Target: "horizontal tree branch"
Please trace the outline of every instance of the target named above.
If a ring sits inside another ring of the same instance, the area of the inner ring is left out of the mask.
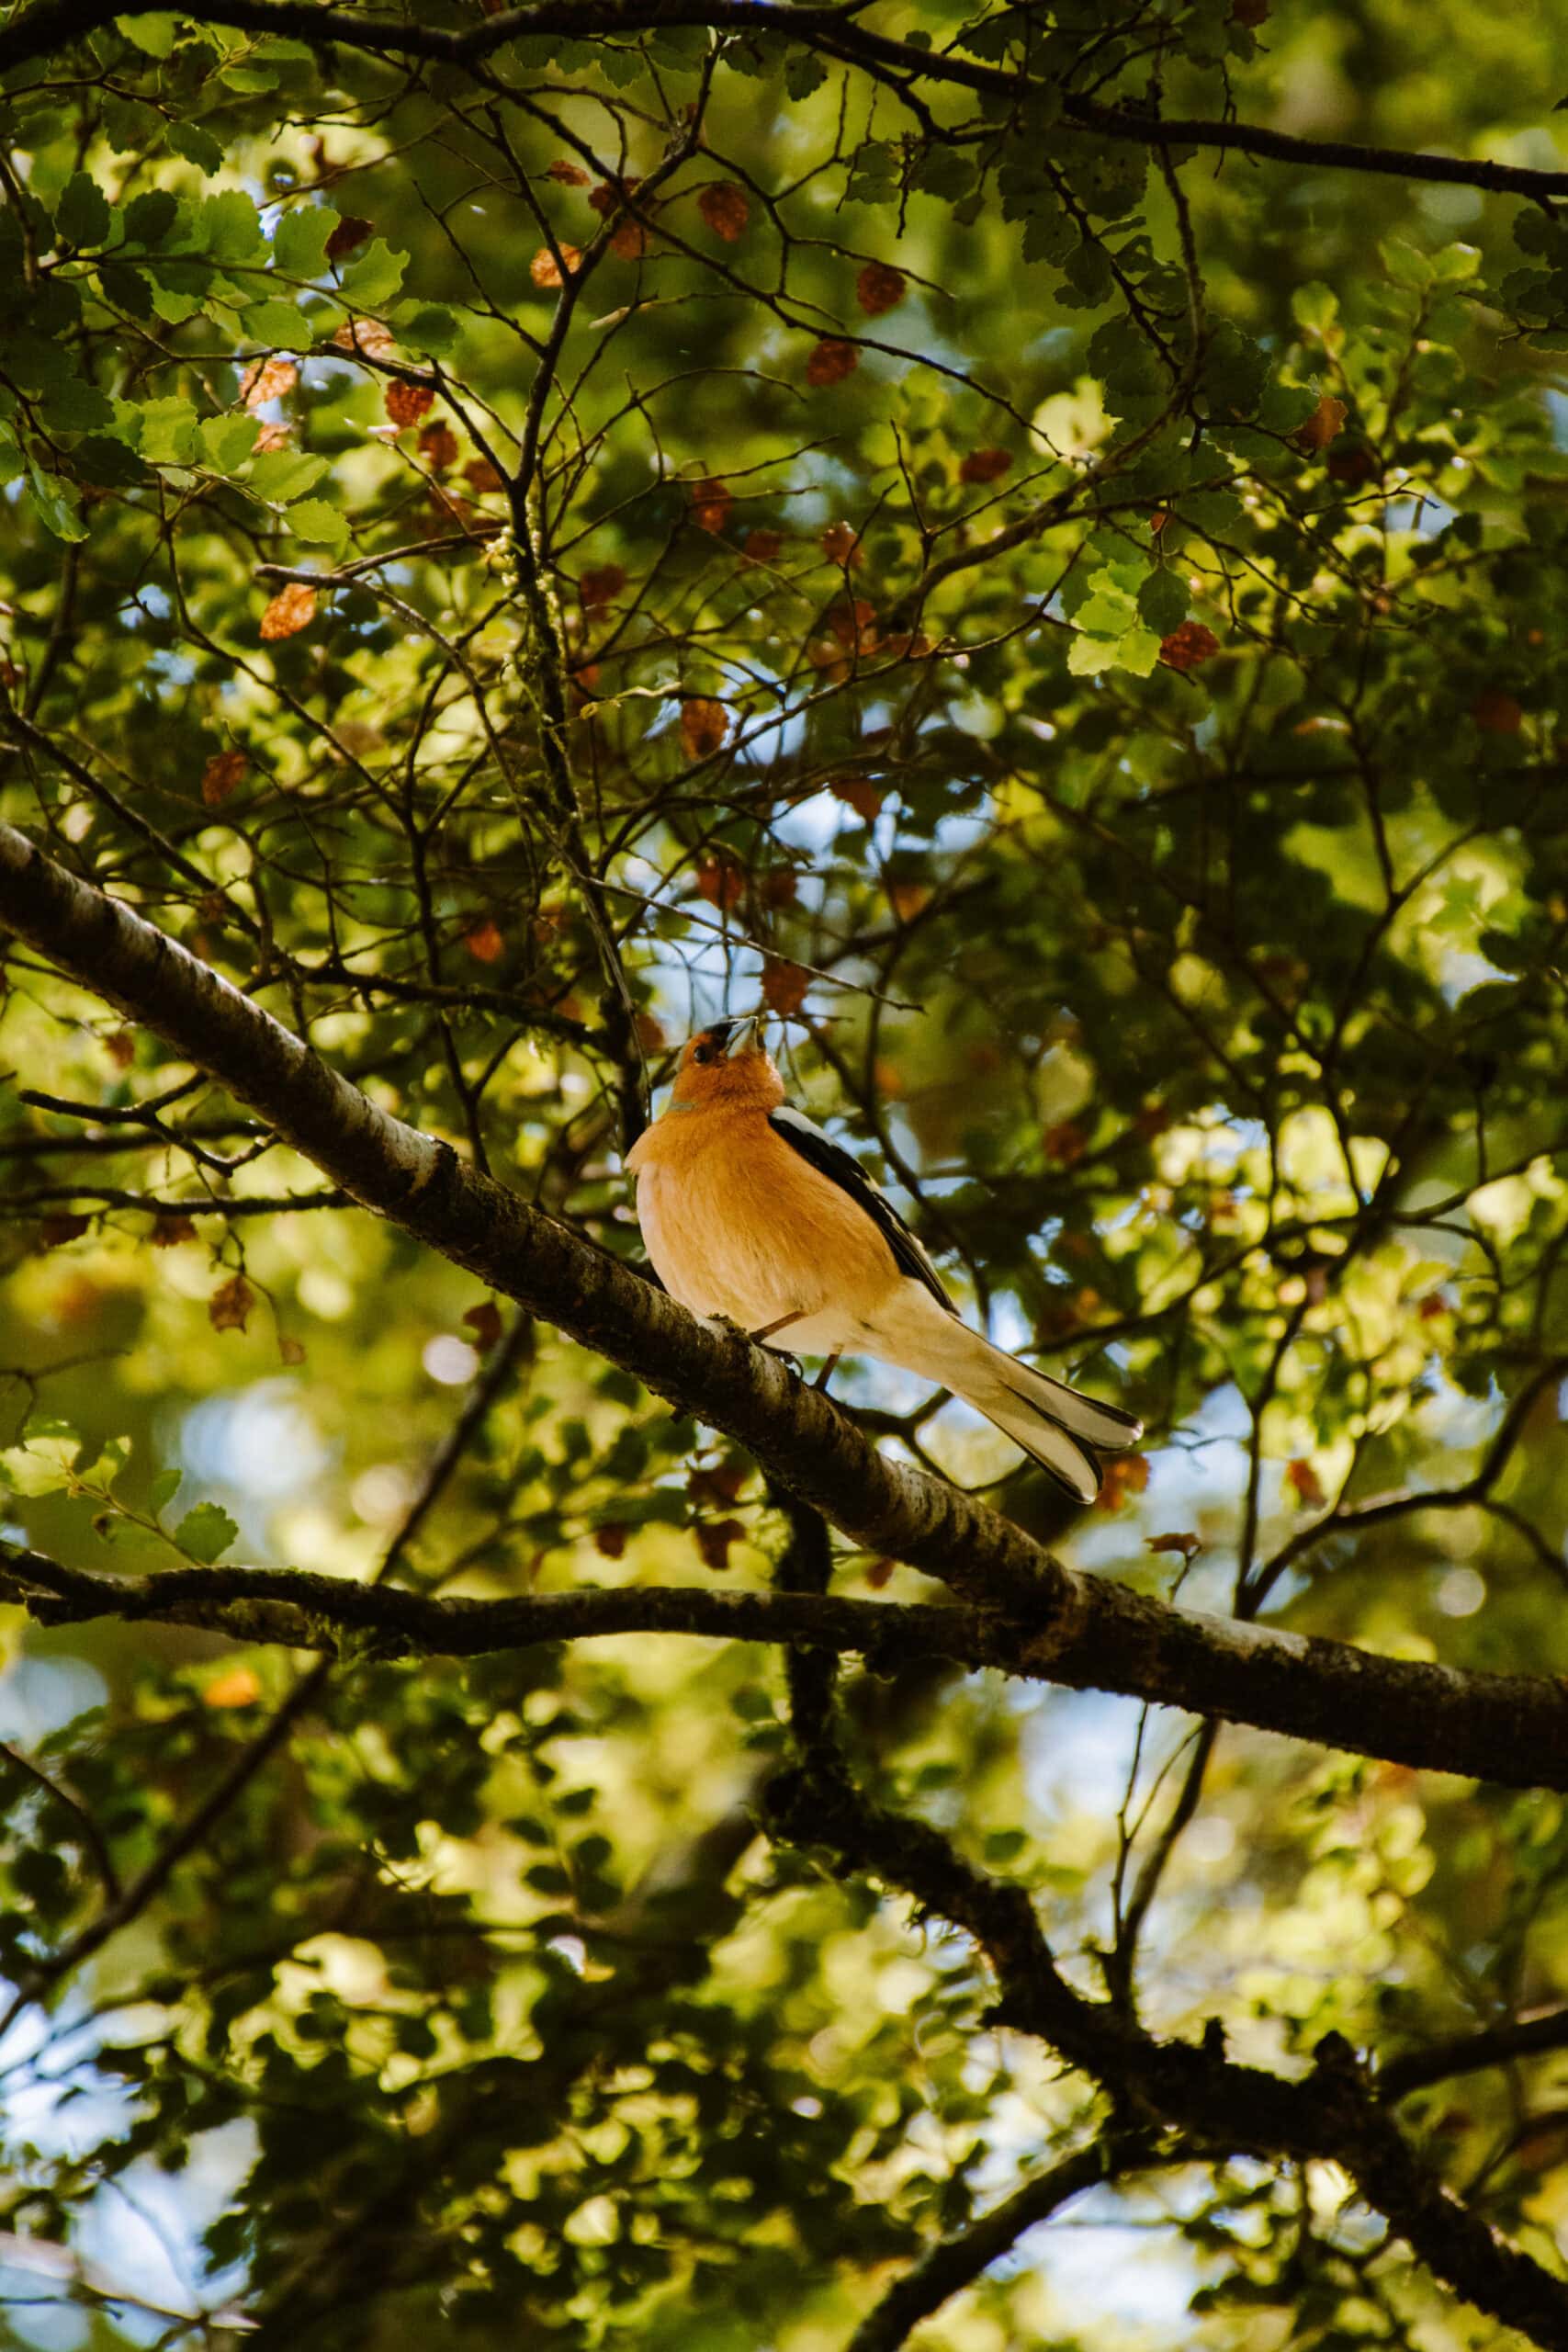
[[[785,5],[783,0],[547,0],[499,13],[459,29],[299,0],[205,0],[201,7],[180,12],[191,20],[349,48],[363,53],[463,66],[480,64],[516,39],[605,35],[626,38],[663,27],[699,26],[723,31],[777,34],[847,62],[879,66],[917,81],[1012,98],[1020,108],[1059,97],[1055,89],[1016,70],[947,51],[934,52],[868,29],[847,8]],[[1161,120],[1068,94],[1058,100],[1071,127],[1113,141],[1164,148],[1187,147],[1247,153],[1262,160],[1482,188],[1540,201],[1568,198],[1568,173],[1301,136],[1241,122],[1203,119]],[[0,72],[48,58],[118,17],[158,12],[161,0],[38,0],[0,34]]]
[[[601,1587],[492,1600],[437,1596],[286,1568],[192,1566],[130,1579],[68,1566],[27,1548],[0,1547],[0,1594],[50,1624],[105,1617],[202,1627],[239,1641],[373,1657],[479,1656],[515,1647],[641,1632],[750,1641],[859,1655],[876,1669],[940,1659],[1065,1687],[1106,1689],[1429,1769],[1470,1773],[1513,1786],[1568,1786],[1568,1727],[1555,1680],[1475,1673],[1369,1656],[1342,1644],[1264,1631],[1166,1607],[1051,1565],[1070,1586],[1084,1585],[1088,1623],[1064,1638],[1041,1630],[1041,1611],[1032,1600],[983,1606],[902,1603],[817,1593],[655,1586]],[[1125,1603],[1145,1623],[1146,1645],[1132,1642]],[[1446,1726],[1436,1738],[1420,1728],[1429,1717]]]
[[[1411,1764],[1522,1785],[1568,1786],[1568,1689],[1548,1678],[1466,1675],[1438,1666],[1377,1657],[1345,1645],[1172,1608],[1107,1580],[1071,1572],[1023,1531],[953,1487],[879,1454],[846,1412],[735,1329],[705,1325],[641,1277],[374,1103],[247,996],[121,903],[70,873],[14,828],[0,825],[0,922],[83,986],[158,1034],[360,1203],[643,1381],[651,1391],[734,1437],[793,1493],[818,1509],[857,1546],[920,1567],[989,1611],[1006,1610],[1017,1633],[1016,1669],[1070,1685],[1111,1690]]]

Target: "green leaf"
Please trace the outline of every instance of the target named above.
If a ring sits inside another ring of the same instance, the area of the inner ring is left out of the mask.
[[[46,424],[53,430],[68,433],[99,430],[114,423],[114,409],[111,401],[97,386],[74,377],[63,384],[51,389],[41,400],[41,413]]]
[[[175,1542],[181,1550],[205,1565],[212,1565],[239,1535],[239,1525],[220,1505],[209,1501],[198,1505],[185,1515],[175,1531]]]
[[[197,417],[192,403],[175,395],[145,403],[141,412],[140,454],[154,464],[184,464],[196,455]]]
[[[247,262],[265,255],[268,250],[255,203],[244,191],[229,189],[207,198],[203,211],[201,246],[219,263]]]
[[[114,20],[117,30],[136,48],[153,59],[165,60],[172,54],[181,20],[176,14],[156,13],[118,17]]]
[[[430,354],[445,353],[455,344],[461,330],[460,321],[449,311],[440,307],[410,303],[399,306],[396,315],[398,338],[407,348]]]
[[[268,348],[299,352],[308,348],[314,338],[310,327],[294,303],[274,297],[246,306],[243,314],[245,334]]]
[[[126,209],[124,219],[125,243],[141,250],[153,251],[159,247],[174,227],[179,209],[178,199],[167,189],[152,189],[137,196]]]
[[[202,421],[199,429],[201,454],[206,463],[218,472],[231,475],[248,459],[254,447],[258,429],[257,420],[249,414],[230,414]]]
[[[34,507],[44,524],[53,536],[65,542],[79,542],[87,537],[87,527],[81,515],[79,498],[74,489],[55,478],[44,474],[30,457],[27,459],[27,471]]]
[[[1291,300],[1292,313],[1297,324],[1305,332],[1327,342],[1336,329],[1338,314],[1338,298],[1333,288],[1319,281],[1312,281],[1295,288]],[[1335,336],[1337,342],[1343,340],[1342,334]]]
[[[148,1500],[149,1509],[153,1516],[158,1516],[175,1498],[182,1482],[183,1474],[179,1468],[169,1465],[156,1475],[151,1485]]]
[[[247,484],[256,496],[269,503],[285,504],[305,493],[328,471],[328,460],[317,456],[289,450],[265,451],[254,459]]]
[[[372,311],[387,303],[400,288],[409,258],[408,254],[394,252],[382,238],[377,238],[350,266],[344,275],[342,292],[354,308]]]
[[[219,141],[197,123],[182,121],[172,124],[166,133],[166,143],[172,151],[210,177],[220,169],[224,160],[224,151]]]
[[[296,537],[310,543],[337,546],[346,540],[348,534],[347,523],[341,511],[323,499],[306,498],[292,505],[288,513],[288,527]]]
[[[306,204],[284,212],[273,238],[273,259],[276,269],[305,278],[316,278],[326,268],[326,244],[339,223],[340,215],[329,206]]]
[[[77,443],[70,456],[73,472],[92,484],[110,488],[127,488],[153,479],[147,466],[124,440],[106,435],[92,435]]]
[[[1173,567],[1164,567],[1151,573],[1142,585],[1137,596],[1137,610],[1142,622],[1160,639],[1171,634],[1187,616],[1190,594],[1184,576]]]
[[[57,231],[63,241],[76,247],[99,246],[108,238],[112,218],[109,201],[102,189],[91,176],[79,171],[69,180],[62,195],[55,215]]]

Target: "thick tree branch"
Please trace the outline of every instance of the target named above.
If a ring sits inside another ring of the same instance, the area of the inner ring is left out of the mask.
[[[0,825],[0,921],[81,984],[165,1038],[358,1201],[744,1445],[793,1492],[864,1550],[909,1562],[992,1611],[1007,1608],[1018,1631],[1017,1668],[1076,1685],[1114,1690],[1336,1746],[1515,1784],[1568,1785],[1568,1690],[1546,1679],[1467,1676],[1438,1667],[1377,1658],[1349,1646],[1171,1608],[1111,1583],[1071,1572],[1019,1528],[953,1487],[879,1455],[844,1412],[738,1331],[711,1329],[635,1273],[376,1105],[255,1003],[120,902],[69,873],[13,828]]]
[[[896,1815],[866,1801],[838,1758],[825,1753],[813,1770],[783,1775],[769,1791],[769,1818],[774,1834],[798,1844],[825,1848],[854,1868],[909,1894],[920,1909],[958,1924],[979,1944],[1001,1990],[993,2020],[1036,2036],[1105,2088],[1130,2126],[1163,2122],[1210,2152],[1336,2162],[1433,2274],[1460,2295],[1547,2348],[1568,2345],[1568,2284],[1512,2245],[1416,2159],[1343,2037],[1331,2033],[1319,2041],[1312,2072],[1295,2080],[1232,2061],[1207,2038],[1201,2045],[1155,2039],[1125,2009],[1085,1997],[1062,1975],[1022,1886],[985,1876],[922,1821]]]
[[[576,39],[597,33],[626,39],[659,27],[705,26],[721,31],[778,34],[846,62],[893,70],[912,79],[1011,99],[1021,108],[1060,94],[1014,70],[948,51],[935,52],[869,30],[847,8],[779,6],[779,0],[556,0],[502,12],[458,30],[299,0],[206,0],[202,7],[183,12],[190,19],[348,48],[364,53],[464,66],[479,64],[516,39],[559,35]],[[1568,173],[1297,136],[1261,126],[1219,120],[1160,120],[1068,95],[1059,101],[1071,127],[1113,141],[1167,149],[1187,147],[1247,153],[1266,160],[1511,193],[1538,201],[1568,198]],[[118,17],[157,12],[160,0],[39,0],[0,34],[0,72],[52,56]]]
[[[1555,1679],[1477,1674],[1371,1656],[1339,1643],[1266,1633],[1140,1600],[1115,1586],[1055,1572],[1085,1591],[1086,1625],[1061,1639],[1041,1632],[1038,1610],[874,1601],[808,1591],[721,1591],[700,1586],[600,1588],[490,1600],[434,1596],[288,1569],[222,1567],[171,1569],[147,1577],[118,1578],[64,1566],[31,1550],[0,1548],[0,1594],[50,1625],[101,1618],[198,1626],[245,1642],[367,1657],[479,1656],[515,1647],[646,1632],[809,1646],[826,1655],[858,1654],[879,1670],[939,1659],[1071,1688],[1106,1689],[1425,1769],[1465,1773],[1512,1787],[1568,1787],[1568,1714]]]

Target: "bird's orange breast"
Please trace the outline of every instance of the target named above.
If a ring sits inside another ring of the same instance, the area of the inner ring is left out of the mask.
[[[626,1163],[637,1176],[637,1212],[650,1258],[670,1293],[699,1314],[724,1314],[750,1329],[760,1329],[787,1315],[809,1317],[830,1306],[854,1315],[871,1311],[901,1279],[890,1250],[874,1224],[852,1198],[781,1139],[759,1109],[716,1105],[667,1114],[640,1137]]]

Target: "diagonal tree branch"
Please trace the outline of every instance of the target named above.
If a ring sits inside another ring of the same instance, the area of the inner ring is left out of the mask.
[[[450,1149],[385,1113],[249,998],[120,902],[71,874],[12,827],[0,826],[0,921],[89,990],[160,1034],[362,1204],[644,1381],[652,1391],[738,1439],[797,1498],[817,1509],[857,1546],[921,1567],[991,1613],[1005,1609],[1013,1623],[1017,1671],[1135,1695],[1348,1747],[1506,1781],[1568,1785],[1568,1691],[1548,1679],[1469,1677],[1438,1667],[1380,1659],[1346,1645],[1177,1609],[1067,1568],[1019,1528],[953,1487],[880,1455],[843,1411],[736,1329],[708,1327],[623,1265],[459,1160]]]

